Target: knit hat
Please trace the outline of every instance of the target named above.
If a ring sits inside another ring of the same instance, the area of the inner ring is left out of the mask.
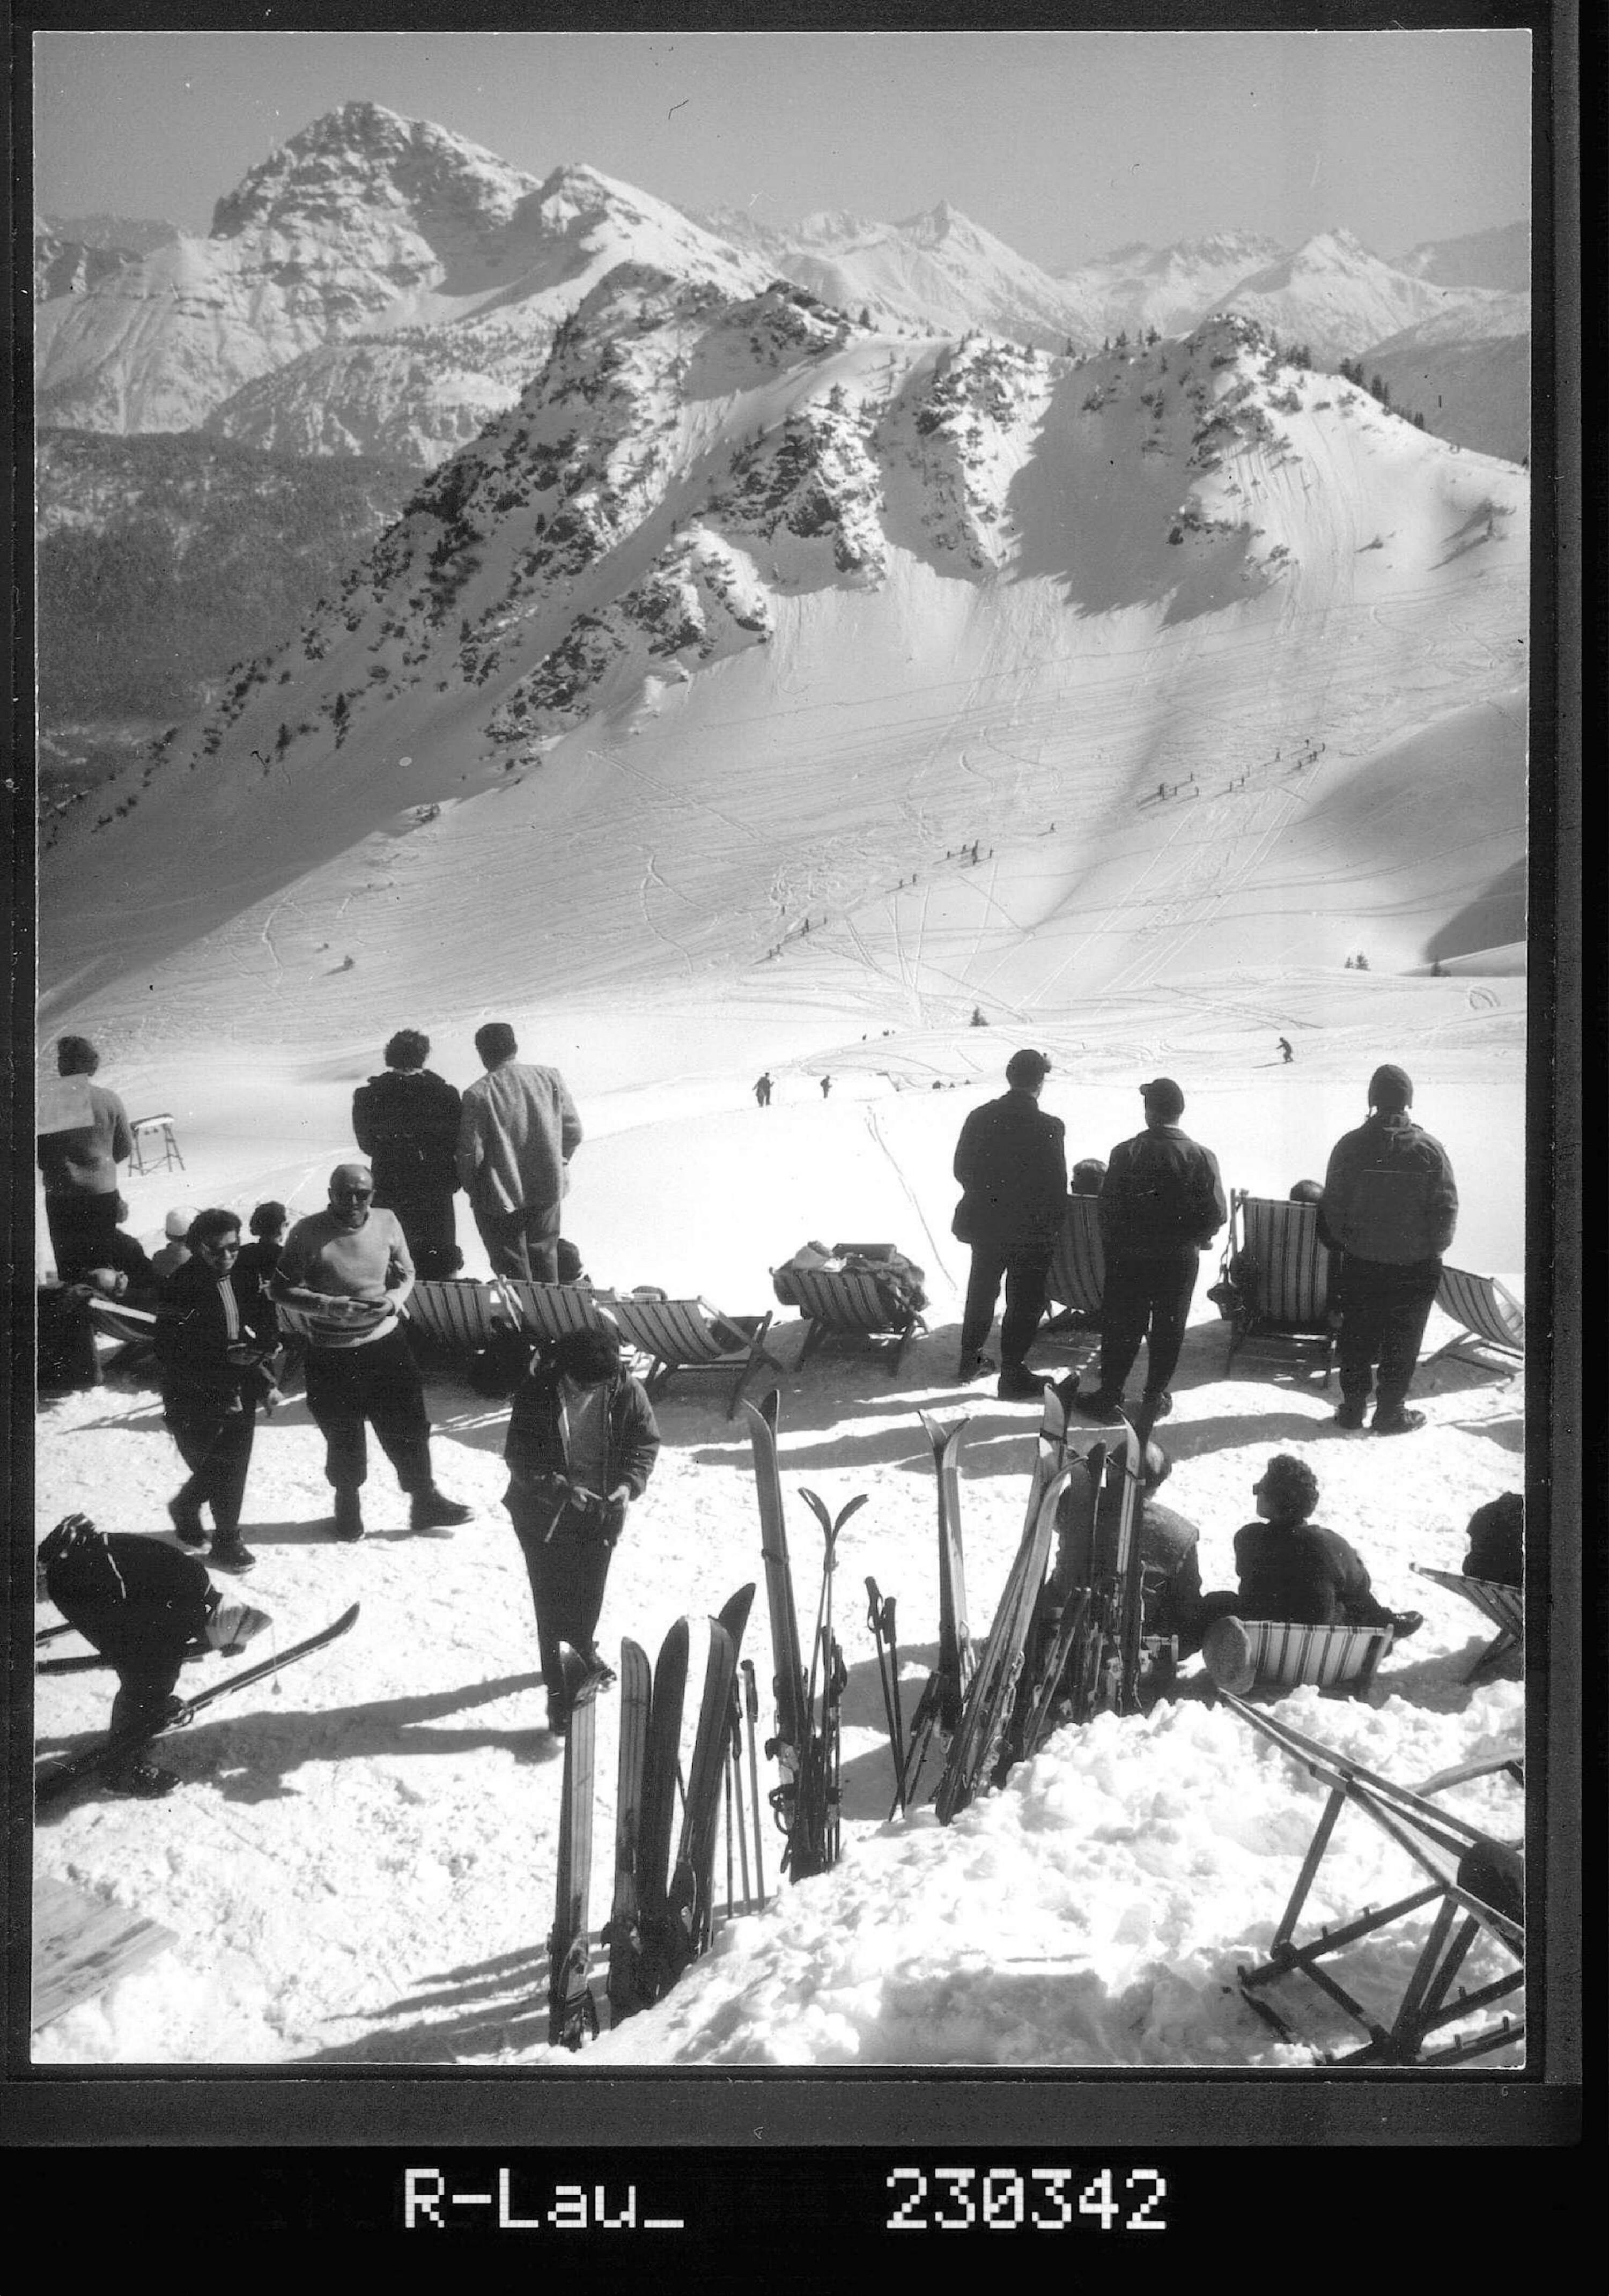
[[[1370,1107],[1390,1112],[1400,1112],[1411,1106],[1413,1096],[1412,1080],[1401,1066],[1387,1063],[1377,1068],[1370,1080],[1368,1087],[1368,1103]]]
[[[272,1623],[268,1615],[234,1595],[223,1595],[210,1613],[205,1629],[205,1637],[209,1646],[218,1651],[234,1651],[265,1630]]]
[[[1179,1086],[1170,1078],[1160,1078],[1143,1085],[1139,1088],[1148,1113],[1154,1113],[1167,1122],[1174,1122],[1182,1114],[1185,1107],[1185,1097]]]
[[[183,1241],[186,1236],[192,1224],[196,1217],[196,1209],[190,1207],[177,1207],[168,1210],[165,1217],[164,1234],[169,1241]]]

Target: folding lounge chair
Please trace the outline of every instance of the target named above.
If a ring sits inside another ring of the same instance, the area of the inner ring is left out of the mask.
[[[900,1304],[866,1269],[807,1269],[786,1267],[772,1271],[775,1292],[782,1304],[793,1306],[809,1322],[798,1366],[827,1342],[871,1349],[884,1355],[891,1375],[896,1377],[911,1339],[928,1327],[917,1309]]]
[[[1370,2037],[1362,2047],[1324,2061],[1339,2063],[1430,2064],[1467,2061],[1523,2038],[1525,2023],[1509,2015],[1434,2050],[1424,2046],[1432,2034],[1508,1997],[1523,1986],[1524,1951],[1523,1868],[1516,1849],[1457,1819],[1419,1792],[1400,1788],[1227,1693],[1222,1702],[1330,1791],[1266,1964],[1238,1972],[1244,1997],[1288,2040],[1298,2038],[1259,1989],[1291,1972],[1301,1972]],[[1296,1923],[1338,1820],[1350,1803],[1383,1830],[1421,1870],[1425,1881],[1411,1895],[1298,1943]],[[1321,1963],[1363,1938],[1433,1902],[1438,1910],[1389,2027],[1370,2013]],[[1477,1938],[1483,1933],[1518,1966],[1449,2001],[1454,1982]],[[1466,1767],[1431,1784],[1451,1784],[1472,1769]]]
[[[1093,1196],[1069,1196],[1047,1283],[1047,1300],[1059,1309],[1042,1328],[1042,1336],[1065,1332],[1098,1333],[1105,1275],[1105,1255],[1098,1222],[1098,1201]]]
[[[1505,1368],[1523,1361],[1525,1335],[1524,1308],[1498,1278],[1475,1275],[1444,1265],[1436,1294],[1436,1305],[1460,1325],[1460,1331],[1432,1357],[1433,1361],[1448,1355],[1480,1362],[1479,1349],[1493,1350],[1506,1359]]]
[[[1416,1572],[1467,1599],[1498,1630],[1463,1678],[1472,1683],[1483,1674],[1495,1671],[1517,1650],[1523,1657],[1523,1589],[1416,1564]]]
[[[1318,1238],[1317,1205],[1254,1197],[1241,1190],[1232,1192],[1231,1226],[1224,1268],[1240,1295],[1231,1323],[1228,1363],[1244,1349],[1255,1356],[1293,1357],[1321,1371],[1321,1384],[1328,1386],[1335,1343],[1330,1303],[1333,1257]]]
[[[417,1280],[404,1310],[409,1321],[444,1360],[467,1362],[501,1330],[511,1328],[513,1319],[497,1286],[456,1280]]]
[[[1324,1689],[1343,1688],[1359,1696],[1368,1689],[1379,1663],[1393,1644],[1393,1628],[1341,1625],[1307,1626],[1281,1621],[1243,1620],[1256,1669],[1255,1689],[1290,1688],[1311,1685]]]
[[[133,1369],[153,1353],[157,1317],[154,1312],[125,1307],[113,1302],[92,1298],[87,1303],[92,1329],[119,1342],[107,1360],[109,1368]]]
[[[504,1279],[502,1288],[529,1333],[544,1345],[574,1331],[603,1328],[605,1319],[600,1312],[600,1303],[612,1302],[613,1295],[586,1285],[546,1284],[521,1279]]]
[[[723,1316],[698,1299],[668,1300],[616,1297],[601,1303],[606,1318],[615,1325],[627,1343],[651,1358],[645,1384],[651,1395],[661,1393],[675,1375],[683,1373],[732,1376],[726,1416],[733,1417],[743,1386],[752,1371],[762,1363],[779,1373],[785,1368],[763,1345],[773,1318],[768,1311],[762,1316]]]

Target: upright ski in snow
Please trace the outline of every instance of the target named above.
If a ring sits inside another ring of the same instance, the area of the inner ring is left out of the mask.
[[[610,1954],[607,1988],[612,2026],[644,2005],[641,1992],[642,1939],[638,1872],[653,1678],[646,1652],[633,1640],[622,1639],[620,1677],[620,1710],[614,1888],[610,1920],[602,1936]]]
[[[1015,1702],[1028,1631],[1045,1577],[1054,1531],[1056,1503],[1068,1479],[1064,1458],[1064,1415],[1052,1390],[1047,1390],[1046,1417],[1040,1432],[1022,1541],[1006,1582],[990,1633],[967,1694],[959,1727],[953,1738],[935,1801],[940,1821],[948,1824],[991,1775]]]
[[[630,1980],[637,1996],[634,2006],[650,2005],[666,1983],[661,1948],[668,1915],[670,1850],[676,1818],[678,1763],[690,1638],[690,1620],[682,1617],[666,1632],[653,1672],[648,1736],[644,1765],[636,1877],[638,1939]]]
[[[144,1745],[173,1729],[187,1726],[198,1713],[216,1701],[278,1672],[333,1642],[350,1628],[359,1615],[359,1605],[354,1604],[331,1625],[276,1654],[260,1660],[177,1705],[153,1724],[138,1724],[118,1733],[36,1777],[35,1805],[43,1808],[83,1778],[139,1751]]]
[[[838,1538],[849,1519],[867,1502],[864,1493],[850,1499],[834,1520],[817,1493],[801,1488],[800,1496],[816,1516],[825,1536],[824,1570],[810,1678],[813,1692],[817,1657],[821,1665],[821,1702],[816,1733],[822,1756],[817,1770],[822,1795],[819,1820],[824,1866],[834,1865],[839,1852],[841,1754],[841,1693],[849,1677],[833,1630],[833,1603]]]
[[[565,1745],[554,1926],[549,1938],[549,2044],[575,2050],[599,2028],[590,1988],[588,1931],[597,1680],[579,1654],[567,1649],[563,1656],[563,1693],[570,1718]]]
[[[773,1389],[758,1406],[745,1402],[752,1446],[773,1648],[776,1732],[766,1748],[777,1760],[782,1780],[771,1795],[772,1808],[787,1842],[782,1864],[796,1881],[823,1870],[825,1851],[819,1824],[825,1792],[800,1647],[786,1536],[776,1443],[779,1395]]]
[[[732,1636],[718,1620],[711,1620],[703,1689],[688,1775],[683,1825],[669,1887],[663,1939],[650,1939],[651,1951],[657,1948],[664,1971],[661,1991],[709,1946],[711,1932],[714,1856],[729,1734],[731,1694],[737,1658]]]
[[[904,1763],[896,1791],[896,1807],[905,1807],[915,1800],[935,1728],[948,1748],[959,1725],[966,1693],[976,1668],[976,1654],[970,1635],[965,1591],[959,1501],[959,1458],[970,1423],[963,1420],[949,1429],[925,1413],[919,1414],[932,1447],[937,1483],[940,1609],[938,1662],[919,1698],[912,1717],[909,1741],[899,1759]]]

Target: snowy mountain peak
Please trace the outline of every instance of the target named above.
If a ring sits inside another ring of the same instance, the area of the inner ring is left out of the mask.
[[[411,120],[373,102],[353,101],[324,116],[272,153],[215,207],[211,237],[227,241],[266,231],[326,230],[344,214],[349,221],[366,209],[404,211],[423,239],[437,247],[506,225],[518,203],[538,189],[537,181],[487,151],[427,121]]]

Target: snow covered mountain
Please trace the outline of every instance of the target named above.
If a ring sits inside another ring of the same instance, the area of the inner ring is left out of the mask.
[[[929,210],[895,223],[869,222],[840,210],[813,214],[785,228],[758,224],[741,209],[722,209],[700,218],[711,232],[765,258],[768,266],[850,313],[866,312],[878,324],[956,335],[978,327],[1047,350],[1090,349],[1100,335],[1091,324],[1087,301],[942,200]]]
[[[1396,267],[1409,275],[1447,287],[1497,290],[1513,292],[1528,291],[1531,284],[1531,232],[1528,222],[1519,222],[1448,240],[1421,242],[1399,259]]]
[[[1318,235],[1292,253],[1238,283],[1224,298],[1235,310],[1254,317],[1285,338],[1309,344],[1315,358],[1334,365],[1343,357],[1368,356],[1374,345],[1449,308],[1477,313],[1493,299],[1478,291],[1440,286],[1393,268],[1367,250],[1349,231],[1336,230]],[[1466,331],[1474,333],[1482,323],[1478,318]]]
[[[1528,293],[1490,293],[1475,307],[1467,298],[1372,348],[1368,365],[1388,383],[1395,402],[1422,413],[1428,429],[1456,443],[1518,462],[1530,451],[1531,299]]]
[[[248,445],[439,459],[509,403],[545,357],[554,326],[604,271],[628,255],[686,267],[733,288],[759,284],[748,267],[669,209],[584,168],[561,169],[543,184],[462,138],[367,102],[332,111],[272,154],[216,208],[211,235],[164,248],[85,295],[40,312],[36,350],[41,422],[124,431],[211,427]],[[291,376],[283,413],[271,392],[236,394],[304,358],[356,337],[365,347],[352,360]]]
[[[1277,241],[1252,233],[1225,233],[1156,249],[1135,242],[1100,259],[1056,275],[1063,286],[1088,315],[1087,323],[1100,338],[1154,328],[1163,334],[1184,333],[1229,301],[1237,284],[1276,263],[1285,251]]]
[[[403,516],[283,651],[240,665],[218,709],[118,789],[58,824],[45,868],[41,977],[52,1017],[94,994],[100,1028],[138,1021],[154,985],[205,1034],[217,979],[228,976],[235,1030],[271,1025],[291,981],[332,1014],[357,980],[365,1012],[403,997],[430,947],[436,1011],[481,1010],[488,996],[605,994],[624,980],[684,997],[802,964],[826,978],[852,950],[856,996],[946,1020],[980,996],[1016,1016],[1235,961],[1332,964],[1363,936],[1382,965],[1457,954],[1523,852],[1526,478],[1427,436],[1333,376],[1296,369],[1250,320],[1225,319],[1153,348],[1068,360],[987,337],[911,339],[860,328],[800,288],[739,298],[644,266],[620,266],[594,289],[519,405],[423,484]],[[318,957],[339,931],[350,968]]]
[[[58,297],[81,295],[105,278],[140,259],[132,250],[100,246],[51,230],[37,218],[33,236],[33,292],[37,307]]]

